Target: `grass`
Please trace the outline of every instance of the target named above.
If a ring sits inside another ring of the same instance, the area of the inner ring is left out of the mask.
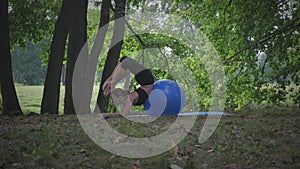
[[[243,168],[300,168],[300,113],[299,109],[291,108],[278,108],[274,109],[269,109],[252,112],[248,111],[238,112],[233,116],[223,116],[218,127],[211,137],[204,144],[199,144],[197,140],[206,117],[198,117],[192,131],[173,149],[160,155],[148,158],[136,159],[121,157],[108,152],[97,145],[90,139],[80,126],[76,116],[54,115],[43,115],[12,117],[0,116],[0,168],[98,168],[130,169],[134,168],[147,169],[152,169],[159,168],[163,169],[174,168],[183,165],[188,169],[213,168],[228,168],[232,169]],[[152,123],[144,125],[130,122],[124,118],[112,118],[107,120],[111,126],[120,132],[136,137],[144,137],[154,135],[163,131],[167,125],[175,120],[169,117],[159,119]],[[275,111],[275,115],[270,114]]]
[[[43,91],[43,86],[32,86],[16,85],[16,91],[19,99],[20,105],[22,108],[23,112],[29,113],[30,112],[40,113],[40,109]],[[63,112],[63,101],[64,91],[64,87],[61,87],[60,92],[59,111],[59,112]]]
[[[25,113],[33,112],[38,113],[40,112],[40,109],[43,91],[43,86],[38,85],[36,86],[32,86],[16,85],[16,90],[22,110]],[[60,114],[61,113],[63,112],[64,100],[64,96],[65,90],[64,86],[61,86],[60,91],[59,110]],[[91,108],[94,107],[96,100],[97,92],[99,88],[99,86],[96,86],[93,91],[93,96],[91,106]]]

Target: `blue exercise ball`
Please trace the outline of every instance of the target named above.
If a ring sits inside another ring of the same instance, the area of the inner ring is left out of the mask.
[[[179,85],[179,84],[171,80],[165,79],[164,80],[160,80],[155,82],[152,90],[149,96],[144,104],[144,108],[147,113],[151,116],[168,115],[177,115],[182,109],[184,107],[185,99],[184,91],[182,89]]]

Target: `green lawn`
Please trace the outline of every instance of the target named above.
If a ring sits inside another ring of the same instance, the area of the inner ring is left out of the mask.
[[[41,102],[42,98],[43,90],[43,86],[30,86],[16,85],[16,89],[20,104],[23,111],[24,112],[26,113],[31,112],[39,113],[40,111]],[[63,112],[63,101],[64,91],[64,87],[61,87],[59,106],[59,112]]]
[[[42,98],[43,90],[43,86],[32,86],[16,85],[16,89],[20,104],[23,111],[25,113],[33,112],[38,113],[40,112],[40,107]],[[63,112],[64,100],[64,96],[65,90],[64,86],[61,86],[60,93],[59,108],[59,112],[61,113]],[[95,86],[94,90],[93,91],[93,95],[91,107],[93,107],[95,104],[96,99],[97,95],[97,92],[99,88],[99,86]]]

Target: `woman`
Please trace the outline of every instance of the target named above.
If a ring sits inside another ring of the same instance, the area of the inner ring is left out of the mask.
[[[115,105],[123,105],[122,111],[119,114],[124,115],[128,114],[132,106],[136,106],[143,105],[148,97],[153,87],[154,79],[152,74],[149,69],[146,68],[142,65],[136,61],[128,57],[124,56],[120,60],[110,77],[105,81],[102,87],[103,93],[106,97],[107,96],[112,92],[111,96]],[[135,75],[135,78],[137,82],[141,86],[139,88],[132,92],[125,91],[121,89],[116,89],[114,88],[116,83],[117,83],[121,80],[127,75],[128,71],[129,71]]]

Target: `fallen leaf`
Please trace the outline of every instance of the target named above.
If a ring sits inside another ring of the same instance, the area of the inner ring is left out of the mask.
[[[178,153],[179,149],[177,145],[174,146],[173,144],[174,147],[170,150],[170,152],[173,158],[174,156],[174,158],[178,157]]]

